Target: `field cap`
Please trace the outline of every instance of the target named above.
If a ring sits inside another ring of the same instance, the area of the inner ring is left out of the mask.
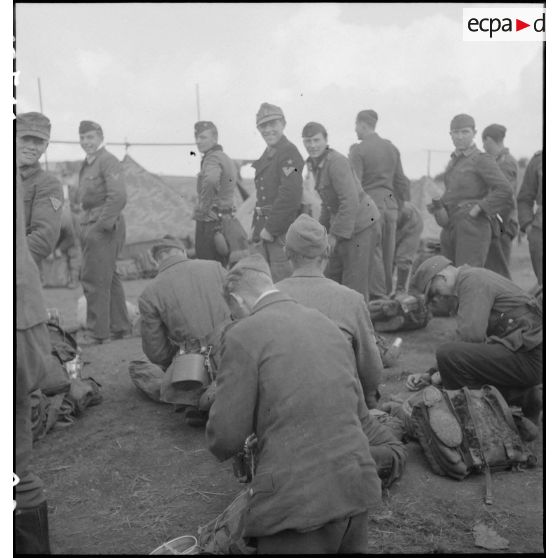
[[[36,137],[47,141],[50,139],[51,125],[50,121],[44,114],[37,112],[29,112],[16,115],[16,133],[17,137],[30,136]]]
[[[97,123],[92,121],[85,120],[80,122],[79,127],[79,134],[84,134],[91,131],[96,131],[103,135],[103,131],[101,126]]]
[[[207,130],[212,130],[216,133],[217,133],[217,129],[213,122],[209,121],[197,121],[194,126],[195,136],[197,136],[201,133]]]
[[[301,214],[289,227],[286,234],[285,246],[295,252],[309,258],[315,258],[325,253],[328,245],[328,237],[326,229],[318,221],[307,214]]]
[[[433,278],[452,263],[449,259],[441,255],[435,255],[424,261],[417,269],[411,280],[411,287],[417,292],[426,295],[426,299],[428,302],[429,295],[428,295],[431,283]]]
[[[228,280],[235,277],[239,277],[243,275],[245,271],[253,271],[263,273],[271,278],[271,272],[268,264],[262,255],[258,253],[255,253],[241,259],[235,264],[227,274],[226,278]]]
[[[256,125],[258,126],[266,122],[274,120],[281,119],[285,120],[284,114],[281,108],[275,105],[268,103],[262,103],[258,112],[256,116]]]
[[[183,242],[173,236],[169,235],[165,235],[162,239],[157,240],[151,249],[151,254],[155,259],[156,253],[162,249],[177,248],[181,250],[185,250],[185,246]]]
[[[302,137],[312,137],[318,133],[322,133],[325,138],[327,138],[327,132],[325,128],[322,124],[315,122],[308,122],[304,127],[302,131]]]
[[[358,112],[356,120],[365,122],[371,125],[375,125],[378,120],[378,115],[376,111],[371,109],[368,109]]]
[[[471,128],[475,131],[475,122],[472,116],[465,114],[459,114],[454,116],[450,124],[450,130],[466,128]]]
[[[482,138],[489,137],[497,141],[500,141],[504,139],[507,130],[506,127],[500,124],[491,124],[484,129],[482,133]]]

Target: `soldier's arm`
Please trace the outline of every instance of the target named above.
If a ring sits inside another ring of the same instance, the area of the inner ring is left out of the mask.
[[[27,241],[29,249],[37,265],[53,251],[59,238],[61,225],[63,200],[63,190],[59,181],[53,176],[45,174],[43,179],[37,187],[32,209],[31,222],[27,230]]]
[[[471,278],[462,282],[459,291],[459,306],[457,316],[457,336],[460,341],[475,343],[482,343],[486,340],[491,310],[494,302],[494,298],[490,291],[490,287],[483,282],[475,280]]]
[[[517,165],[513,160],[506,158],[499,165],[499,166],[512,188],[512,191],[515,196],[517,189],[518,168]]]
[[[209,154],[204,161],[201,178],[201,186],[198,199],[198,207],[199,211],[205,214],[209,212],[214,203],[215,197],[219,190],[220,183],[222,172],[222,168],[218,159],[214,154]]]
[[[329,173],[332,185],[339,199],[339,207],[337,213],[331,221],[329,233],[339,238],[350,239],[354,232],[359,203],[357,190],[352,169],[348,160],[344,158],[340,158],[330,162],[329,169]]]
[[[279,162],[279,168],[280,182],[278,186],[278,193],[273,204],[269,217],[266,223],[265,228],[271,235],[276,236],[285,233],[290,223],[290,218],[295,216],[301,204],[303,191],[302,184],[302,173],[304,162],[296,149],[289,149],[282,154]]]
[[[514,200],[512,188],[509,182],[506,178],[496,162],[492,157],[486,154],[482,154],[478,157],[477,164],[477,171],[489,189],[488,194],[479,202],[479,206],[488,216],[492,216],[497,213],[501,214],[505,214],[513,210],[514,206]]]
[[[138,300],[138,306],[141,318],[141,328],[142,348],[144,353],[152,363],[157,364],[166,369],[171,363],[175,353],[179,349],[171,343],[168,338],[168,330],[162,321],[159,313],[155,306],[145,297],[141,295]]]
[[[534,204],[536,199],[538,187],[538,181],[534,158],[532,158],[527,167],[525,172],[520,190],[517,198],[518,216],[519,227],[523,232],[534,219]]]
[[[331,215],[329,210],[327,207],[323,201],[322,200],[319,219],[320,224],[324,226],[329,234],[330,231],[331,217]]]
[[[114,157],[103,157],[99,162],[102,175],[105,181],[107,190],[105,202],[101,213],[97,221],[98,228],[109,231],[114,229],[117,219],[124,208],[126,204],[127,198],[122,167],[118,160]]]
[[[362,385],[365,399],[367,406],[371,409],[377,407],[378,395],[378,388],[382,380],[383,366],[376,341],[373,325],[371,321],[370,314],[363,299],[359,306],[356,315],[357,329],[353,336],[353,342],[357,363],[357,367],[358,375]]]
[[[393,184],[395,196],[401,207],[404,201],[410,201],[410,182],[404,173],[402,167],[401,159],[399,151],[394,147],[397,154],[396,166],[394,175]]]
[[[257,402],[258,384],[258,375],[257,364],[241,344],[234,338],[234,327],[224,335],[220,366],[216,379],[217,384],[215,400],[210,410],[208,422],[206,428],[206,438],[210,450],[221,462],[233,456],[242,449],[245,439],[255,430],[254,417]]]
[[[364,166],[362,157],[360,153],[359,146],[358,144],[354,144],[350,147],[349,154],[349,159],[357,177],[361,184],[362,184]]]

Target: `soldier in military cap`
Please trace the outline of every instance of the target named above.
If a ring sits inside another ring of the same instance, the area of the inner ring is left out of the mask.
[[[260,158],[252,165],[255,169],[256,203],[253,220],[253,240],[270,266],[273,280],[278,281],[290,275],[292,270],[284,252],[284,240],[287,229],[300,212],[302,200],[302,171],[304,162],[297,148],[283,135],[286,124],[285,117],[280,107],[264,102],[256,115],[256,125],[267,145],[266,149]]]
[[[63,200],[63,189],[59,181],[52,175],[41,169],[39,161],[49,145],[51,123],[46,116],[37,112],[29,112],[16,115],[16,163],[22,180],[25,214],[25,220],[27,240],[31,254],[37,265],[54,250],[60,231]]]
[[[527,234],[532,265],[539,285],[543,285],[543,200],[544,186],[543,163],[543,151],[537,151],[528,164],[517,199],[519,227],[522,232]]]
[[[495,385],[510,404],[521,405],[526,418],[537,424],[542,405],[540,386],[543,380],[542,323],[542,308],[539,300],[525,292],[511,281],[489,270],[470,266],[466,264],[456,267],[446,257],[439,255],[428,259],[420,265],[412,279],[413,289],[426,295],[427,299],[438,297],[454,297],[458,300],[456,341],[442,344],[436,349],[436,358],[443,385],[448,389],[458,389],[464,386],[473,389],[479,389],[485,384]]]
[[[490,245],[494,228],[500,228],[501,224],[496,215],[508,215],[514,208],[513,192],[510,184],[492,156],[481,152],[474,143],[476,132],[474,119],[468,114],[459,114],[452,119],[450,125],[450,135],[455,147],[444,174],[445,191],[441,199],[442,206],[447,215],[447,220],[438,223],[443,226],[440,239],[442,254],[459,266],[465,264],[484,268]]]
[[[491,243],[487,257],[485,267],[511,279],[509,268],[512,241],[517,235],[518,231],[517,212],[515,200],[517,193],[518,164],[514,157],[510,154],[509,149],[503,144],[506,133],[506,127],[500,124],[491,124],[484,129],[482,133],[483,148],[485,152],[493,156],[504,175],[508,180],[512,188],[514,196],[514,208],[509,212],[495,216],[500,223],[500,227],[494,228]]]
[[[125,225],[122,213],[127,198],[122,168],[117,158],[103,147],[104,137],[101,125],[91,121],[82,121],[79,126],[80,143],[87,156],[79,171],[79,183],[78,198],[82,209],[80,217],[82,254],[81,282],[87,302],[87,327],[88,333],[82,344],[98,344],[110,340],[111,334],[113,339],[118,339],[129,333],[131,329],[122,282],[116,270],[116,260],[125,240]]]
[[[370,279],[369,287],[371,298],[381,298],[392,293],[392,278],[396,240],[396,232],[398,212],[404,201],[410,199],[410,182],[403,172],[399,150],[390,141],[380,137],[375,130],[379,115],[373,110],[369,109],[358,112],[356,119],[355,130],[360,143],[350,146],[349,158],[365,191],[372,199],[381,213],[381,241],[372,247]]]
[[[194,218],[196,222],[195,243],[196,258],[219,261],[224,267],[228,265],[231,253],[248,247],[246,233],[234,215],[234,191],[237,181],[238,170],[235,164],[224,152],[222,147],[218,142],[218,132],[216,126],[210,121],[200,121],[195,124],[195,138],[198,149],[203,156],[197,182],[198,203],[194,211]]]

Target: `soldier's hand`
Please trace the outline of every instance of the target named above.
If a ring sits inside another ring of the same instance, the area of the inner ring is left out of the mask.
[[[263,228],[261,232],[260,233],[260,239],[265,241],[268,242],[272,242],[274,241],[274,237],[268,232],[266,228]]]
[[[478,216],[480,213],[482,209],[478,204],[475,204],[471,209],[469,213],[470,216],[474,218]]]

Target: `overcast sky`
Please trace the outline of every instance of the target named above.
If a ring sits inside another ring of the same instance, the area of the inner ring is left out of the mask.
[[[432,155],[432,173],[441,172],[452,148],[448,133],[450,117],[462,111],[474,115],[479,132],[494,121],[508,126],[507,143],[515,157],[529,156],[542,147],[542,46],[532,42],[462,42],[462,4],[130,4],[25,4],[16,6],[17,67],[21,71],[17,97],[19,111],[39,110],[37,78],[41,79],[44,111],[53,124],[52,140],[76,140],[79,120],[94,119],[103,125],[107,141],[170,142],[193,142],[193,125],[197,118],[195,84],[200,86],[201,117],[216,122],[225,151],[234,158],[257,158],[265,147],[255,127],[255,114],[263,101],[281,105],[287,118],[286,133],[306,157],[300,137],[303,124],[314,119],[327,127],[331,146],[344,154],[355,141],[354,118],[359,109],[372,108],[379,112],[378,134],[392,140],[401,151],[404,170],[413,179],[426,173],[426,148],[446,151]],[[150,171],[168,174],[196,174],[200,157],[189,155],[189,148],[131,147],[129,153]],[[49,146],[49,160],[75,160],[83,157],[80,146]],[[124,153],[123,148],[110,148],[120,158]]]

